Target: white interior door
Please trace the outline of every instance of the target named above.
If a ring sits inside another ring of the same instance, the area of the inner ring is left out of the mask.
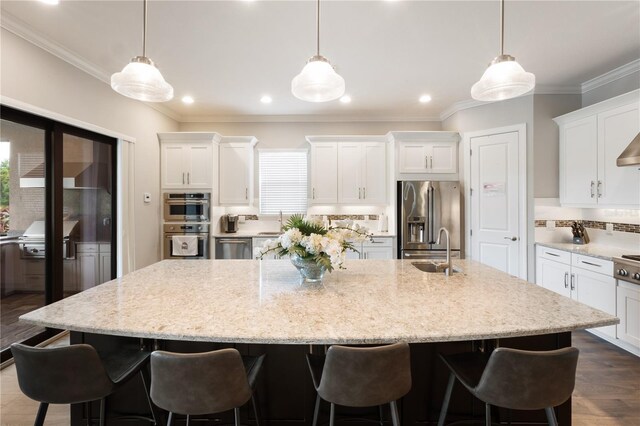
[[[519,180],[519,132],[509,132],[479,136],[471,138],[471,209],[471,258],[515,276],[521,276],[519,255],[524,257],[527,253],[520,253],[519,210],[520,189]],[[522,273],[526,277],[526,270]]]

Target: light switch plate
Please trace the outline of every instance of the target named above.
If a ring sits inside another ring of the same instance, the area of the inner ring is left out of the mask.
[[[151,203],[151,193],[145,192],[144,195],[144,203]]]
[[[606,232],[608,235],[612,235],[613,233],[613,224],[611,223],[607,223],[606,226]]]
[[[547,220],[546,223],[546,228],[549,229],[554,229],[556,228],[556,224],[555,220]]]

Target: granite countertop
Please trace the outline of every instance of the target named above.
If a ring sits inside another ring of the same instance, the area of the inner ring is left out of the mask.
[[[441,273],[423,273],[406,260],[346,260],[346,269],[327,273],[322,284],[300,284],[298,272],[288,260],[165,260],[21,316],[20,321],[36,325],[82,332],[174,340],[277,344],[352,344],[405,342],[435,342],[501,338],[563,332],[619,323],[617,318],[500,271],[470,260],[454,260],[454,265],[464,271],[448,277]]]
[[[578,245],[570,243],[554,243],[538,242],[535,244],[542,246],[584,255],[586,255],[611,261],[614,258],[619,258],[624,254],[629,254],[630,250],[626,249],[609,246],[595,244],[591,243],[582,245]]]
[[[210,233],[213,238],[250,238],[254,237],[263,238],[277,238],[277,234],[266,235],[264,234],[259,234],[262,232],[278,232],[276,231],[254,230],[242,230],[242,229],[234,233],[226,233],[218,231]],[[385,232],[371,231],[374,237],[395,237],[395,233]]]

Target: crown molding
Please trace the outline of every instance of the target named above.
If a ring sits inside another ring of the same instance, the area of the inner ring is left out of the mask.
[[[387,115],[373,116],[351,115],[339,114],[341,115],[327,114],[294,114],[292,115],[226,115],[184,116],[182,122],[185,123],[253,123],[274,122],[319,123],[342,122],[440,122],[439,116],[411,116],[407,115],[403,116]]]
[[[582,89],[580,85],[537,85],[534,89],[534,94],[582,94]]]
[[[581,93],[584,93],[632,74],[640,71],[640,58],[635,60],[587,81],[581,84]]]

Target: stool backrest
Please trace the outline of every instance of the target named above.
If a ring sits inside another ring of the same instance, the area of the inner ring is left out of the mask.
[[[570,398],[574,388],[577,363],[579,351],[575,348],[571,347],[557,350],[547,351],[526,351],[507,348],[497,348],[491,355],[487,365],[477,386],[475,392],[480,399],[491,404],[511,409],[526,410],[535,410],[560,405]]]
[[[174,353],[163,351],[154,351],[151,355],[151,398],[156,405],[173,413],[193,415],[216,413],[239,407],[248,401],[251,396],[251,391],[242,359],[237,350],[229,348],[205,353],[186,354]]]
[[[30,398],[40,402],[65,404],[78,403],[100,399],[110,394],[115,385],[109,378],[96,351],[91,345],[81,344],[52,348],[42,348],[32,347],[20,344],[11,344],[11,351],[15,362],[19,386],[22,392]]]
[[[411,389],[411,374],[409,345],[405,343],[397,343],[392,345],[366,348],[341,346],[335,345],[330,347],[327,353],[321,380],[318,389],[318,393],[324,400],[341,405],[355,407],[365,407],[385,404],[399,399]]]

